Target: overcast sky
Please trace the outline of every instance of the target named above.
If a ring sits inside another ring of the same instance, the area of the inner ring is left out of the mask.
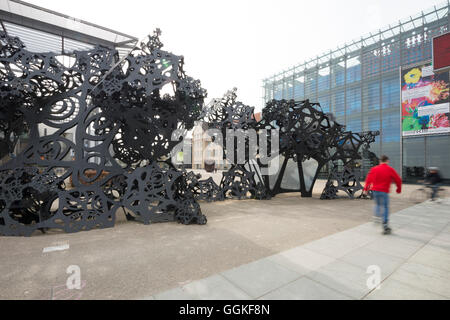
[[[208,100],[222,96],[230,88],[237,87],[239,100],[260,109],[262,105],[262,79],[351,40],[441,3],[442,0],[269,0],[228,0],[224,1],[210,0],[131,0],[123,1],[101,0],[78,0],[74,1],[50,0],[24,0],[34,4],[131,35],[142,38],[158,27],[162,29],[162,41],[166,50],[185,57],[185,69],[188,75],[201,80],[202,86],[208,90]]]

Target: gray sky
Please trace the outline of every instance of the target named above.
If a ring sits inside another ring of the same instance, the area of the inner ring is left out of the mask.
[[[202,86],[208,90],[208,100],[220,97],[228,90],[237,86],[239,100],[260,109],[262,105],[262,79],[323,52],[382,27],[419,12],[442,2],[442,0],[263,0],[256,1],[242,0],[228,0],[224,1],[210,0],[131,0],[123,1],[101,0],[80,0],[72,1],[50,0],[24,0],[40,6],[141,38],[152,32],[157,27],[162,29],[162,40],[167,50],[185,57],[185,69],[187,74],[202,81]]]

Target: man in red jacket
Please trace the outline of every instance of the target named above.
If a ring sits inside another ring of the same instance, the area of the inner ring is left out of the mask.
[[[390,234],[391,230],[388,225],[389,215],[389,193],[392,182],[395,182],[397,189],[397,193],[401,193],[402,185],[401,178],[393,168],[389,166],[389,159],[387,156],[383,155],[380,160],[380,165],[372,168],[367,176],[364,189],[364,193],[368,193],[368,190],[372,190],[374,198],[376,204],[375,211],[376,216],[381,216],[381,210],[384,209],[383,222],[384,234]]]

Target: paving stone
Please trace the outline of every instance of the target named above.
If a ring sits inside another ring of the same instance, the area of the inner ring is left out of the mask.
[[[381,271],[381,275],[382,279],[384,279],[393,273],[400,265],[406,261],[404,258],[395,257],[387,254],[371,250],[366,247],[362,247],[346,255],[339,260],[341,260],[362,268],[366,270],[370,266],[378,266]]]
[[[421,248],[425,245],[423,242],[412,240],[408,240],[400,237],[395,234],[370,243],[363,247],[364,248],[397,257],[402,258],[409,258]]]
[[[444,240],[441,238],[440,238],[437,237],[433,239],[426,245],[432,248],[439,249],[444,249],[449,251],[450,253],[450,241]]]
[[[415,287],[406,284],[395,280],[388,279],[381,284],[381,289],[372,291],[365,299],[370,300],[445,300],[446,298],[428,291]]]
[[[417,230],[409,229],[408,230],[406,226],[405,228],[397,229],[393,229],[393,235],[400,237],[406,240],[421,242],[425,244],[435,237],[437,233],[435,232],[430,233],[430,232],[419,231]]]
[[[200,280],[192,282],[184,286],[183,285],[183,290],[196,299],[205,300],[246,300],[251,298],[242,290],[235,286],[221,275],[214,275],[214,276]]]
[[[351,298],[325,286],[319,283],[308,278],[305,277],[276,290],[262,297],[261,300],[347,300],[351,299]]]
[[[343,261],[335,261],[305,276],[339,292],[355,299],[360,299],[366,295],[370,290],[367,285],[367,281],[370,276],[371,275],[366,273],[366,269],[354,266]]]
[[[185,291],[180,287],[176,287],[178,288],[171,289],[164,292],[160,293],[154,295],[155,300],[192,300],[195,298],[189,294],[189,293]]]
[[[292,249],[270,257],[268,259],[273,261],[287,268],[297,272],[302,275],[315,270],[336,260],[335,259],[303,248],[304,247],[298,247],[293,249]]]
[[[421,289],[425,289],[428,291],[450,298],[450,275],[448,272],[425,265],[411,262],[403,265],[391,276],[391,279],[396,280]]]
[[[281,287],[301,277],[301,274],[288,269],[268,259],[263,259],[255,262],[238,267],[222,273],[222,275],[236,286],[240,288],[253,298],[257,298],[262,296],[273,290]]]
[[[450,271],[450,252],[447,250],[439,248],[431,245],[427,245],[416,253],[409,261],[410,262],[420,263],[421,264],[430,266],[441,270]]]
[[[374,240],[375,235],[364,235],[356,231],[352,230],[351,232],[345,232],[326,237],[309,243],[303,246],[304,248],[317,253],[335,258],[339,258],[352,251]]]

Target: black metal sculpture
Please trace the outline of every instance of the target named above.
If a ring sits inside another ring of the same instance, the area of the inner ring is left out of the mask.
[[[345,191],[350,198],[354,198],[357,192],[363,189],[361,185],[362,172],[358,168],[363,158],[377,158],[369,150],[370,144],[374,142],[379,132],[356,133],[345,131],[345,127],[334,121],[333,117],[323,112],[319,104],[302,101],[273,100],[268,102],[262,113],[262,121],[256,122],[254,114],[254,109],[236,101],[236,88],[227,92],[222,99],[213,100],[204,110],[203,117],[209,128],[219,130],[224,147],[224,155],[232,164],[231,170],[224,173],[220,186],[222,197],[214,197],[215,201],[229,198],[246,199],[267,199],[280,193],[289,192],[300,192],[303,197],[311,197],[314,185],[319,175],[327,166],[331,169],[326,187],[322,195],[322,199],[335,199],[339,190]],[[251,150],[248,136],[244,132],[251,129],[257,131],[275,129],[279,129],[279,137],[267,136],[267,157],[272,159],[279,157],[279,170],[274,174],[262,174],[260,169],[267,168],[267,164],[261,163],[260,147],[261,141],[257,135],[256,149]],[[274,154],[270,154],[272,139],[279,139],[279,150]],[[237,162],[238,148],[245,150],[244,161]],[[233,132],[231,151],[225,142]],[[242,139],[237,138],[239,131],[244,131]],[[343,164],[343,170],[340,169],[339,163]]]
[[[171,139],[173,130],[190,130],[200,114],[206,91],[200,87],[200,82],[186,76],[183,67],[183,57],[163,51],[158,30],[120,61],[115,50],[98,46],[90,51],[72,53],[70,66],[61,61],[69,57],[51,53],[40,54],[27,51],[20,40],[0,33],[0,132],[1,159],[6,161],[9,154],[11,159],[0,166],[0,235],[31,235],[34,231],[55,228],[69,232],[114,226],[116,210],[121,207],[130,210],[126,217],[146,223],[173,220],[183,223],[207,223],[185,180],[186,176],[173,167],[169,154],[176,142]],[[28,136],[26,146],[16,156],[14,152],[19,136]],[[162,90],[173,94],[161,95]]]
[[[248,133],[250,129],[256,130],[259,127],[254,115],[254,108],[237,101],[236,87],[226,93],[222,99],[214,99],[203,111],[202,117],[208,125],[209,129],[213,129],[213,140],[218,139],[214,134],[214,129],[219,132],[222,140],[221,143],[223,147],[223,158],[228,160],[231,164],[231,168],[226,172],[224,172],[220,185],[222,196],[217,199],[254,199],[265,200],[271,198],[258,172],[254,170],[251,160],[254,159],[258,150],[258,141],[252,149]],[[238,150],[243,150],[241,156]],[[227,148],[231,145],[231,149]]]
[[[369,151],[371,143],[375,142],[375,138],[381,133],[378,131],[369,131],[361,133],[343,132],[338,139],[337,147],[332,157],[330,165],[330,172],[326,186],[321,196],[321,199],[336,199],[338,191],[343,191],[351,198],[366,198],[363,192],[363,187],[361,183],[363,178],[363,160],[369,161],[370,167],[375,165],[378,160],[375,154]],[[356,194],[359,192],[359,196]]]
[[[237,101],[236,89],[227,92],[224,97],[203,108],[206,92],[198,81],[185,75],[183,57],[162,50],[158,30],[121,60],[115,50],[99,46],[90,51],[74,52],[70,56],[51,53],[34,53],[27,51],[20,40],[0,32],[0,182],[0,235],[30,235],[37,230],[59,229],[70,232],[115,226],[116,211],[122,208],[128,220],[135,220],[147,224],[154,222],[175,221],[185,224],[205,224],[206,220],[197,201],[219,201],[231,198],[266,200],[279,193],[298,191],[305,197],[311,197],[315,181],[323,168],[329,164],[332,170],[322,199],[335,198],[338,191],[343,189],[352,199],[361,188],[358,161],[364,158],[377,158],[368,150],[378,132],[356,134],[348,131],[322,111],[319,104],[302,101],[273,100],[264,108],[262,121],[255,120],[254,108]],[[231,164],[231,169],[224,173],[219,186],[212,178],[202,180],[200,175],[178,170],[171,161],[175,148],[198,120],[205,121],[212,132],[213,141],[222,137],[223,155]],[[280,167],[277,173],[266,173],[269,159],[279,161]],[[260,137],[259,132],[277,129],[279,133]],[[24,141],[25,146],[18,150],[18,140]],[[267,146],[268,155],[262,155],[263,146]],[[274,145],[279,145],[279,150],[271,151]]]
[[[343,127],[329,118],[322,110],[319,104],[306,101],[283,100],[279,101],[273,100],[267,104],[263,111],[263,115],[261,123],[264,127],[272,127],[280,130],[280,169],[277,174],[270,176],[265,176],[266,185],[269,186],[272,195],[285,192],[301,192],[303,197],[311,197],[313,188],[318,175],[322,169],[332,159],[332,149],[336,147],[336,138],[342,132]]]
[[[195,174],[193,171],[185,173],[186,177],[185,180],[187,183],[185,189],[190,190],[191,193],[196,200],[203,201],[211,202],[216,201],[221,201],[225,200],[223,191],[221,187],[218,186],[212,177],[201,181],[201,174]]]

